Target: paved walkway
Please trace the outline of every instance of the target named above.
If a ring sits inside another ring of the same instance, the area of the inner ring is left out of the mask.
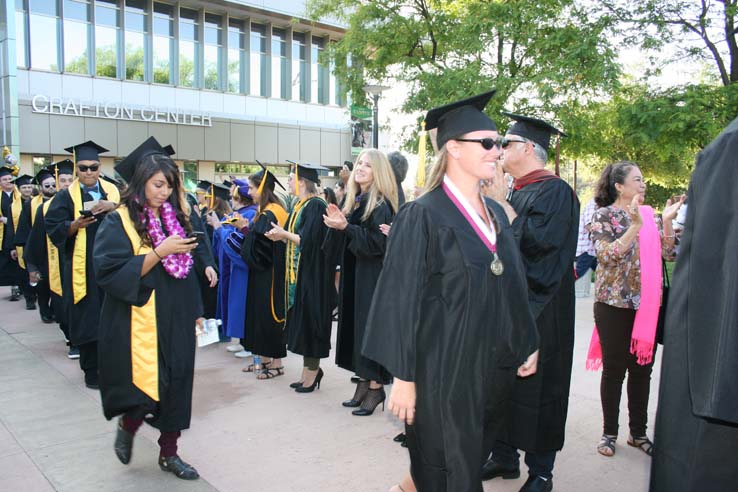
[[[355,417],[339,403],[352,395],[353,387],[348,380],[349,374],[326,361],[323,385],[314,394],[296,394],[286,386],[299,377],[301,360],[293,355],[285,360],[287,375],[270,381],[257,381],[253,375],[239,371],[245,364],[226,353],[222,344],[199,349],[197,357],[192,426],[180,440],[180,455],[198,468],[202,478],[194,482],[184,482],[157,469],[157,432],[145,425],[135,443],[132,463],[126,467],[118,462],[112,450],[115,424],[103,418],[98,394],[85,388],[77,362],[68,360],[61,333],[55,325],[41,324],[37,311],[25,311],[22,304],[5,301],[7,288],[0,288],[0,491],[121,491],[322,492],[385,492],[407,470],[409,462],[406,450],[390,440],[401,428],[385,411],[366,418]],[[557,492],[646,492],[650,462],[645,454],[626,445],[627,415],[624,404],[621,414],[621,436],[615,458],[597,456],[594,448],[601,431],[599,375],[584,371],[584,359],[592,327],[592,298],[578,300],[576,346],[566,447],[557,460],[554,481]],[[484,491],[517,492],[525,479],[486,482]],[[652,387],[651,422],[656,400],[659,370],[657,366]]]

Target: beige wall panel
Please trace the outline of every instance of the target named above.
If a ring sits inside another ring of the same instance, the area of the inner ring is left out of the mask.
[[[354,161],[352,154],[351,144],[352,140],[350,132],[343,132],[341,135],[341,155],[343,156],[343,160],[349,160]]]
[[[65,153],[64,148],[84,142],[84,119],[79,117],[55,115],[49,115],[49,126],[50,148],[52,153]]]
[[[342,159],[341,146],[341,134],[338,132],[334,132],[323,130],[321,133],[321,165],[325,166],[334,167],[342,165],[343,161],[348,159]]]
[[[51,153],[50,147],[49,130],[49,115],[38,113],[33,113],[30,106],[23,105],[19,105],[20,125],[20,148],[22,153],[48,154]]]
[[[109,149],[108,155],[119,156],[118,147],[118,129],[117,122],[114,120],[91,118],[83,118],[85,127],[85,132],[84,141],[91,140],[108,149]]]
[[[300,150],[300,130],[298,126],[284,125],[280,125],[278,135],[278,154],[277,158],[279,162],[284,163],[290,160],[298,163],[301,159]]]
[[[263,163],[273,163],[278,162],[278,127],[274,125],[256,123],[255,128],[254,157]]]
[[[180,126],[178,129],[178,140],[175,149],[177,152],[177,158],[185,160],[204,160],[204,128],[191,126]]]
[[[236,160],[232,157],[230,144],[231,138],[230,122],[213,121],[211,127],[205,127],[204,130],[205,159],[216,161],[229,161]]]
[[[177,125],[157,123],[148,123],[148,136],[152,136],[163,146],[171,144],[177,153],[179,152],[177,145],[177,132],[178,128]],[[175,157],[179,157],[176,153]]]
[[[304,162],[308,162],[317,164],[321,164],[321,133],[320,129],[302,128],[300,130],[299,148],[300,152],[300,160]]]
[[[125,157],[148,138],[148,124],[144,122],[121,121],[117,121],[118,137],[118,148],[117,157]]]
[[[253,162],[255,157],[254,150],[254,138],[255,129],[253,123],[243,124],[232,122],[230,124],[230,136],[231,160],[239,162]]]
[[[198,180],[207,180],[213,182],[215,175],[215,163],[211,161],[200,161],[198,164]]]

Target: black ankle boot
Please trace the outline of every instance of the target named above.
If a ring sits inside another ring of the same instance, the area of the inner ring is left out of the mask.
[[[359,407],[366,396],[369,389],[369,381],[361,381],[357,383],[355,393],[351,400],[346,401],[342,402],[342,406],[352,408]]]
[[[122,419],[119,419],[114,446],[114,450],[117,457],[122,463],[127,465],[130,461],[132,454],[132,447],[134,435],[125,430],[122,425]]]
[[[382,402],[382,410],[384,410],[384,402],[386,398],[386,395],[383,387],[375,389],[368,389],[367,395],[362,402],[361,407],[351,413],[356,416],[368,416],[372,415],[377,406]]]
[[[161,470],[173,473],[178,478],[186,480],[194,480],[199,478],[199,475],[195,468],[183,461],[181,459],[178,455],[167,457],[159,456],[159,465]]]

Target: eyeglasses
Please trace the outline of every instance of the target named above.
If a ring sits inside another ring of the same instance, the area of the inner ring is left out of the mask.
[[[485,150],[490,150],[496,147],[499,149],[502,147],[502,141],[499,139],[490,138],[474,139],[467,139],[457,138],[456,141],[465,142],[473,142],[480,143]]]
[[[526,143],[529,141],[526,139],[522,139],[520,140],[514,139],[502,138],[500,144],[501,142],[501,147],[502,149],[506,149],[511,143]]]
[[[54,188],[55,186],[55,184],[45,184],[41,186],[44,188]]]
[[[87,171],[97,172],[99,169],[99,164],[95,164],[97,165],[92,165],[88,166],[84,165],[79,165],[77,166],[80,172],[89,172]]]

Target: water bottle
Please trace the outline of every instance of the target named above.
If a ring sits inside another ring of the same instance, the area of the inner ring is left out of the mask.
[[[260,356],[255,354],[253,357],[253,361],[254,371],[257,377],[261,373],[262,365],[262,361]]]

